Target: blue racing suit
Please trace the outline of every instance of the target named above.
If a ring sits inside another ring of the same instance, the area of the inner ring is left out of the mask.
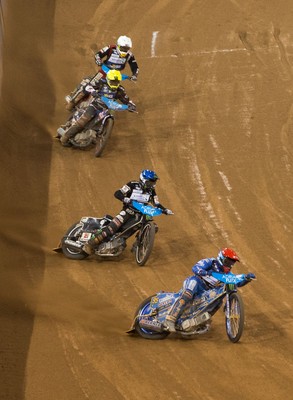
[[[202,294],[205,290],[209,290],[210,288],[200,276],[204,276],[212,272],[216,272],[223,273],[222,267],[219,262],[216,258],[207,258],[199,261],[195,264],[192,268],[193,275],[185,279],[183,283],[182,295],[186,296],[186,297],[191,299],[196,296]],[[246,285],[250,281],[245,281],[236,285],[239,287]]]
[[[200,276],[203,276],[212,271],[221,272],[220,268],[220,264],[218,262],[215,258],[208,258],[198,261],[192,268],[193,275],[185,279],[183,283],[182,293],[181,297],[183,297],[186,302],[191,301],[193,297],[199,295],[209,288],[203,279],[200,278]]]
[[[216,272],[223,273],[222,266],[216,258],[207,258],[199,261],[192,267],[193,275],[185,279],[181,291],[181,295],[175,302],[171,308],[165,320],[175,323],[185,307],[195,296],[200,295],[205,291],[210,289],[210,286],[206,283],[204,279],[201,279],[201,276],[205,276],[212,272],[212,271]],[[238,287],[243,286],[249,283],[250,279],[247,279],[247,281],[242,282],[237,285]],[[220,281],[215,280],[215,283]]]

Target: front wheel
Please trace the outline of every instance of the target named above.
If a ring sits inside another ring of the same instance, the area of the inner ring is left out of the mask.
[[[104,126],[102,132],[97,137],[96,142],[95,153],[95,157],[99,157],[101,156],[106,144],[110,137],[113,127],[114,123],[114,119],[113,118],[109,118],[105,121]]]
[[[138,242],[135,255],[137,264],[141,266],[145,265],[152,251],[154,243],[155,238],[155,234],[156,228],[154,223],[152,222],[148,222],[143,228],[141,233],[138,238]]]
[[[155,296],[154,294],[146,299],[141,303],[136,311],[135,316],[134,330],[142,337],[146,339],[155,340],[162,340],[166,338],[169,334],[169,332],[155,332],[151,330],[145,329],[147,328],[142,328],[139,324],[140,317],[142,317],[151,313],[150,303],[153,296]]]
[[[75,250],[73,247],[68,247],[70,246],[66,245],[65,240],[67,238],[75,242],[76,241],[80,238],[81,234],[82,226],[83,225],[78,222],[74,224],[66,231],[66,232],[63,239],[62,238],[62,242],[61,246],[63,254],[68,258],[76,260],[80,260],[85,259],[89,255],[85,253],[78,249]]]
[[[231,342],[235,343],[239,341],[242,335],[244,327],[244,306],[243,301],[239,293],[233,293],[229,296],[230,308],[230,313],[231,314],[227,315],[227,309],[226,312],[226,332],[228,337]]]

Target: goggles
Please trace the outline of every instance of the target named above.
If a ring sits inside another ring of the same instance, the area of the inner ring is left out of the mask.
[[[122,52],[123,52],[127,53],[130,49],[130,47],[126,46],[119,46],[119,50]]]
[[[120,81],[118,80],[108,80],[108,83],[110,87],[113,87],[118,88],[120,84]]]
[[[146,180],[145,183],[144,182],[146,188],[154,188],[156,185],[156,181],[154,181]]]
[[[236,262],[237,261],[226,257],[223,262],[223,266],[224,266],[231,269],[232,267]]]

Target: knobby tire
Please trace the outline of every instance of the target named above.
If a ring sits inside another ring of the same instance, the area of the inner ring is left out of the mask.
[[[228,337],[231,342],[235,343],[239,341],[242,335],[244,328],[244,304],[240,294],[237,291],[229,296],[230,302],[230,314],[228,317],[226,314],[226,332]]]
[[[77,240],[80,236],[78,233],[82,226],[79,221],[78,223],[73,224],[66,232],[63,239],[62,240],[62,246],[61,244],[62,251],[65,256],[70,259],[79,260],[85,259],[85,258],[89,256],[85,253],[77,250],[76,251],[66,246],[65,242],[65,238],[67,238],[68,237],[72,240]]]
[[[154,243],[155,237],[155,226],[153,222],[148,222],[143,228],[142,232],[140,236],[135,255],[137,264],[141,266],[144,266],[148,259],[152,251]]]
[[[105,147],[107,142],[109,139],[111,135],[114,123],[114,121],[112,118],[108,118],[106,121],[102,131],[100,135],[97,136],[97,140],[95,150],[95,157],[100,157]]]

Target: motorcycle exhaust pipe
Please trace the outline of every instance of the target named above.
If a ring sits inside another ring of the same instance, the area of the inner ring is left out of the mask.
[[[64,242],[65,246],[72,250],[79,250],[81,251],[83,247],[83,244],[75,242],[75,241],[68,239],[67,238]]]
[[[163,324],[160,323],[160,322],[152,320],[149,320],[144,318],[139,320],[139,324],[141,328],[158,332],[163,332],[164,330]]]

